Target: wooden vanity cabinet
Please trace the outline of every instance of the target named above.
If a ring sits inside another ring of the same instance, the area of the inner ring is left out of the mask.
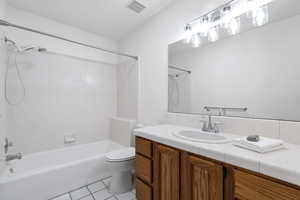
[[[234,171],[234,199],[239,200],[300,200],[300,190],[295,188],[287,183],[279,183],[279,181],[274,181],[243,171],[236,169]]]
[[[136,176],[135,180],[136,192],[136,196],[137,200],[153,200],[153,144],[151,141],[141,138],[137,137],[136,140],[136,159],[135,164],[136,162],[135,172]]]
[[[158,144],[154,144],[154,186],[153,184],[154,192],[154,200],[180,200],[180,153],[178,150],[162,145]]]
[[[300,200],[300,187],[244,169],[206,158],[183,151],[141,138],[137,137],[136,140],[136,192],[137,200]]]
[[[209,161],[174,148],[170,147],[137,137],[136,140],[136,184],[137,200],[223,200],[223,169],[222,165]]]
[[[182,183],[181,192],[181,199],[184,200],[223,200],[223,169],[222,165],[217,164],[217,163],[202,159],[197,156],[191,155],[183,151],[181,161],[181,185]]]

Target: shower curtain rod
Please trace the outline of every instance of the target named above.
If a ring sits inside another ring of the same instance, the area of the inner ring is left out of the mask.
[[[191,71],[189,70],[184,69],[171,65],[167,66],[172,69],[174,69],[180,71],[187,72],[185,73],[191,74]]]
[[[8,21],[2,20],[0,18],[0,25],[3,26],[12,27],[23,30],[39,34],[54,38],[62,40],[79,45],[87,47],[92,48],[103,51],[109,53],[121,56],[124,56],[132,58],[136,60],[138,60],[138,56],[134,56],[127,54],[118,52],[111,50],[106,49],[96,46],[80,42],[79,42],[62,37],[44,32],[29,28],[25,27],[10,23]]]

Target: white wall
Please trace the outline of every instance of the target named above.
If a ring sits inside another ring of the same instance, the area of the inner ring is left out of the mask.
[[[300,93],[298,92],[300,83],[299,75],[300,71],[299,65],[300,39],[299,37],[300,33],[299,25],[300,21],[300,15],[288,19],[268,24],[262,27],[253,29],[235,36],[229,37],[202,47],[190,49],[173,54],[170,58],[170,63],[179,66],[187,66],[192,70],[191,79],[191,108],[192,113],[204,113],[203,106],[240,107],[248,107],[247,112],[238,112],[226,113],[229,115],[236,115],[255,118],[282,119],[289,120],[300,120],[300,109],[296,109],[300,101]],[[190,112],[186,109],[185,114]],[[283,35],[286,35],[283,40]]]
[[[90,33],[74,27],[56,22],[56,21],[35,15],[29,12],[24,11],[8,6],[7,9],[7,20],[12,23],[23,26],[28,27],[63,37],[73,40],[93,45],[102,47],[107,49],[118,50],[118,44],[114,41],[101,36]],[[67,55],[71,56],[80,57],[86,59],[96,60],[102,62],[114,64],[118,62],[117,56],[110,54],[101,52],[101,51],[66,42],[26,31],[18,30],[11,28],[6,28],[6,35],[15,40],[21,44],[29,44],[38,45],[42,47],[47,48],[48,51]]]
[[[205,13],[226,2],[225,0],[213,0],[209,1],[201,0],[177,0],[163,12],[153,18],[133,32],[129,34],[127,38],[121,41],[121,47],[123,51],[140,56],[140,78],[141,82],[140,89],[140,99],[139,120],[145,123],[157,123],[167,117],[167,120],[179,125],[178,117],[183,121],[189,121],[187,115],[167,115],[168,79],[167,71],[168,61],[168,44],[183,38],[183,30],[184,24],[196,17],[198,17]],[[290,142],[300,144],[300,122],[292,122],[265,120],[257,120],[234,118],[224,118],[223,121],[226,128],[225,131],[232,132],[239,134],[243,134],[256,133],[273,137],[279,137]],[[202,116],[196,116],[192,123],[200,127],[199,119]]]
[[[5,67],[5,63],[6,55],[4,43],[2,39],[3,37],[3,29],[4,28],[0,27],[0,36],[1,40],[0,45],[0,155],[2,158],[4,151],[3,153],[3,149],[4,139],[6,135],[6,119],[5,121],[6,116],[5,109],[5,105],[3,95],[3,89],[4,83],[3,85]],[[1,19],[5,19],[6,4],[5,0],[0,0],[0,17]],[[0,171],[1,173],[1,166],[2,162],[0,162]]]
[[[227,1],[224,0],[202,1],[196,0],[187,0],[183,1],[177,0],[161,13],[153,18],[133,32],[129,34],[125,39],[120,42],[121,50],[136,55],[140,56],[140,91],[140,99],[139,120],[145,123],[155,123],[163,119],[168,107],[167,103],[168,91],[168,77],[167,75],[168,71],[167,67],[168,63],[168,44],[172,42],[176,41],[182,37],[183,33],[184,24],[195,17],[197,17]]]
[[[117,116],[123,118],[133,119],[137,119],[138,111],[138,88],[139,90],[138,83],[138,61],[130,58],[123,58],[119,63],[117,66],[117,103],[118,101],[117,110]]]
[[[16,106],[7,106],[8,112],[8,134],[10,138],[14,143],[14,147],[11,152],[19,151],[25,154],[63,147],[64,145],[64,134],[74,133],[77,137],[77,144],[86,143],[109,138],[109,117],[116,115],[117,105],[117,95],[116,64],[119,58],[98,51],[64,42],[35,34],[19,31],[11,28],[4,32],[7,36],[23,44],[32,44],[47,48],[51,52],[57,53],[56,54],[42,53],[23,53],[17,58],[26,89],[26,94],[24,102]],[[8,8],[8,21],[65,37],[111,49],[116,49],[117,45],[115,42],[54,21],[12,8]],[[20,86],[17,81],[14,66],[12,62],[9,66],[9,79],[8,83],[9,95],[12,100],[16,99],[20,94]],[[68,56],[56,55],[58,54],[63,54]],[[85,58],[84,60],[78,58]]]

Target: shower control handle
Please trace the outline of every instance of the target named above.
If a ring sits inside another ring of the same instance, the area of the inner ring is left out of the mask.
[[[9,138],[5,138],[4,151],[6,155],[10,146],[11,148],[13,145],[14,144],[7,139]]]
[[[22,154],[20,153],[16,153],[18,154],[10,154],[5,156],[5,161],[8,162],[13,160],[17,160],[18,158],[18,160],[22,159]]]

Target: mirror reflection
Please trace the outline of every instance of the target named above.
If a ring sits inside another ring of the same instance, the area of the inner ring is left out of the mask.
[[[289,120],[300,121],[300,89],[300,62],[299,58],[300,46],[300,0],[276,0],[262,6],[260,11],[247,12],[224,25],[224,20],[219,18],[227,11],[223,6],[218,16],[214,13],[198,20],[202,23],[209,21],[212,25],[204,31],[199,28],[196,32],[192,29],[197,25],[190,23],[186,28],[186,37],[182,40],[169,45],[169,68],[168,79],[169,85],[168,96],[169,112],[208,114],[227,116],[235,116],[255,118]],[[234,8],[226,8],[232,11]]]

